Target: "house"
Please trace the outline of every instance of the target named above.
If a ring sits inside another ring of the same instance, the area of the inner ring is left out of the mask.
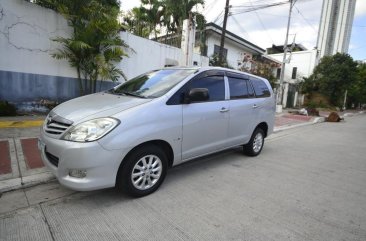
[[[220,47],[222,28],[214,23],[208,23],[203,31],[195,29],[194,24],[189,24],[188,20],[183,21],[183,28],[182,35],[170,34],[162,35],[152,40],[182,49],[184,58],[180,61],[180,65],[192,65],[203,66],[207,63],[201,59],[205,57],[205,56],[210,58],[210,64],[214,66],[220,51]],[[281,65],[281,62],[273,58],[268,57],[264,55],[265,50],[235,34],[229,31],[225,31],[224,58],[227,63],[228,67],[250,73],[266,77],[268,79],[272,79],[276,78],[277,72]]]
[[[249,69],[251,68],[251,63],[254,56],[260,56],[264,54],[265,50],[254,44],[231,32],[226,30],[225,35],[225,41],[223,53],[224,53],[224,59],[226,59],[229,66],[235,69],[239,69],[243,67]],[[219,26],[214,23],[208,23],[204,31],[200,32],[196,32],[196,38],[194,52],[201,55],[207,56],[211,58],[216,55],[220,52],[220,45],[221,37],[223,29]]]
[[[312,74],[315,67],[317,63],[318,56],[318,52],[316,49],[308,50],[300,44],[293,44],[291,53],[288,51],[285,68],[284,83],[283,107],[294,107],[298,105],[303,103],[303,96],[299,95],[298,88],[299,84],[303,79],[304,77],[308,77]],[[267,53],[273,53],[266,55],[269,57],[278,61],[282,62],[283,58],[283,46],[273,46],[267,49]],[[278,69],[277,77],[279,76],[281,69]]]

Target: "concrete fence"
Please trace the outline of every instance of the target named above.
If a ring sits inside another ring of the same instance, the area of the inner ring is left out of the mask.
[[[76,70],[70,67],[67,60],[57,60],[51,57],[50,53],[61,47],[51,39],[57,36],[69,37],[72,32],[65,19],[60,15],[53,11],[28,2],[23,0],[0,0],[0,100],[6,100],[17,104],[35,102],[45,99],[61,102],[79,96],[79,91]],[[118,65],[129,79],[149,70],[161,68],[167,65],[181,65],[183,50],[138,37],[126,32],[121,32],[121,38],[131,47],[127,51],[129,58],[124,58]],[[198,66],[208,66],[208,58],[194,54],[193,60]],[[118,84],[108,81],[102,81],[102,90],[108,89]]]

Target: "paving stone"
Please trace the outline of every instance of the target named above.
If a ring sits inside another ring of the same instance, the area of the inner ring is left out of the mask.
[[[7,141],[0,141],[0,175],[11,173],[11,162],[9,150],[9,142]]]
[[[20,139],[24,155],[25,160],[28,168],[30,169],[39,168],[43,167],[44,165],[41,158],[40,153],[38,149],[38,139],[36,138],[31,138],[27,139]]]

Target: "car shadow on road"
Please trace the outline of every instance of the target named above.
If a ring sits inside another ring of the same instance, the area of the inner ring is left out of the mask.
[[[54,205],[61,202],[63,203],[74,202],[92,202],[97,204],[101,208],[111,206],[118,204],[128,203],[135,200],[140,200],[146,198],[155,198],[159,197],[159,192],[169,192],[176,187],[185,183],[191,182],[193,178],[199,178],[206,174],[211,170],[215,170],[216,174],[211,173],[208,175],[219,175],[216,173],[220,172],[221,167],[229,165],[235,168],[242,168],[243,165],[249,165],[254,162],[255,162],[256,158],[245,156],[242,151],[242,147],[236,147],[203,157],[194,159],[173,167],[169,169],[165,180],[161,187],[156,192],[145,197],[137,198],[128,196],[120,190],[116,188],[110,188],[96,191],[80,192],[75,192],[72,194],[59,199],[45,202],[46,205]]]
[[[236,147],[216,153],[207,156],[194,159],[191,160],[173,167],[168,170],[165,180],[160,188],[168,188],[178,182],[184,182],[185,179],[197,175],[204,170],[216,169],[224,165],[231,165],[234,167],[240,167],[242,162],[251,162],[256,158],[245,156],[242,151],[242,147]],[[101,190],[102,194],[108,199],[119,199],[120,201],[136,199],[125,194],[116,188],[111,188],[109,189]],[[152,195],[159,195],[159,189]]]

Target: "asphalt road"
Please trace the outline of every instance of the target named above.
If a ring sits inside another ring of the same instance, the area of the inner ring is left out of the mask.
[[[113,189],[86,193],[74,192],[61,187],[55,182],[23,190],[5,193],[0,199],[0,240],[187,240],[355,240],[366,241],[366,114],[346,119],[344,123],[325,123],[279,132],[268,139],[261,155],[255,158],[250,158],[242,155],[239,149],[232,150],[182,165],[171,170],[161,188],[155,194],[139,199],[132,199],[118,193]]]

